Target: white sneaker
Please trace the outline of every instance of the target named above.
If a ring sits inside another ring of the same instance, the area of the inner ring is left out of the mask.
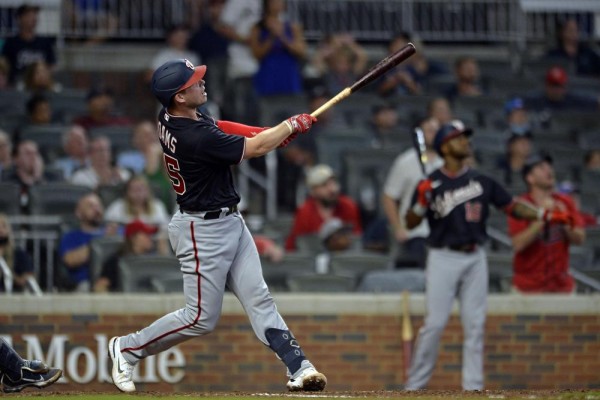
[[[327,383],[327,379],[324,374],[319,372],[309,363],[307,367],[297,372],[295,377],[291,377],[286,385],[289,391],[322,391],[325,387]]]
[[[110,339],[108,346],[108,352],[113,364],[112,369],[112,378],[114,383],[121,392],[133,392],[136,390],[135,385],[132,380],[132,374],[135,366],[131,364],[122,356],[120,348],[120,337],[114,337]]]

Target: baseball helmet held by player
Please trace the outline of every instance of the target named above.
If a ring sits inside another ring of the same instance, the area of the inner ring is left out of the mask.
[[[187,59],[176,59],[165,63],[155,70],[152,77],[151,86],[152,92],[164,107],[169,107],[172,98],[175,94],[191,86],[203,78],[207,69],[205,65],[201,65],[196,67]]]
[[[454,120],[450,122],[441,126],[436,135],[434,139],[433,146],[437,153],[441,156],[443,156],[441,149],[442,145],[448,141],[452,139],[461,135],[471,136],[473,133],[472,129],[465,126],[463,122],[459,120]]]

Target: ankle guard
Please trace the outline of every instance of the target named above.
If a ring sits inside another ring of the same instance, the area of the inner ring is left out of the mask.
[[[286,365],[292,375],[299,370],[302,362],[306,358],[297,341],[290,331],[271,328],[266,330],[265,335],[269,343],[269,346]]]

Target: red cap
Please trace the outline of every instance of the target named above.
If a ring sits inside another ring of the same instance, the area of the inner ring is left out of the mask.
[[[546,78],[546,83],[550,85],[561,86],[566,85],[568,78],[566,71],[560,67],[556,66],[551,68],[547,71]]]
[[[125,237],[129,237],[138,233],[142,232],[150,235],[154,234],[158,231],[157,227],[147,224],[140,220],[135,220],[125,225]]]

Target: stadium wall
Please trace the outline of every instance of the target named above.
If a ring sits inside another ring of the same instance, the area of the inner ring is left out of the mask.
[[[600,388],[600,296],[553,296],[490,295],[485,339],[486,389]],[[138,330],[159,317],[182,306],[184,297],[177,295],[53,295],[40,298],[25,296],[0,296],[0,335],[11,341],[22,355],[29,358],[40,357],[65,370],[65,378],[55,390],[116,391],[110,382],[106,346],[110,337]],[[275,294],[278,308],[312,360],[329,378],[329,390],[389,390],[402,388],[403,374],[401,327],[401,300],[399,295],[313,294]],[[274,354],[254,337],[251,327],[236,298],[228,294],[224,300],[222,317],[215,331],[206,337],[193,339],[153,359],[144,361],[137,370],[138,390],[165,392],[217,391],[280,392],[285,389],[285,370]],[[438,363],[430,384],[431,389],[460,389],[462,330],[456,307],[442,338]],[[415,332],[422,324],[425,303],[422,293],[410,297],[411,319]]]

